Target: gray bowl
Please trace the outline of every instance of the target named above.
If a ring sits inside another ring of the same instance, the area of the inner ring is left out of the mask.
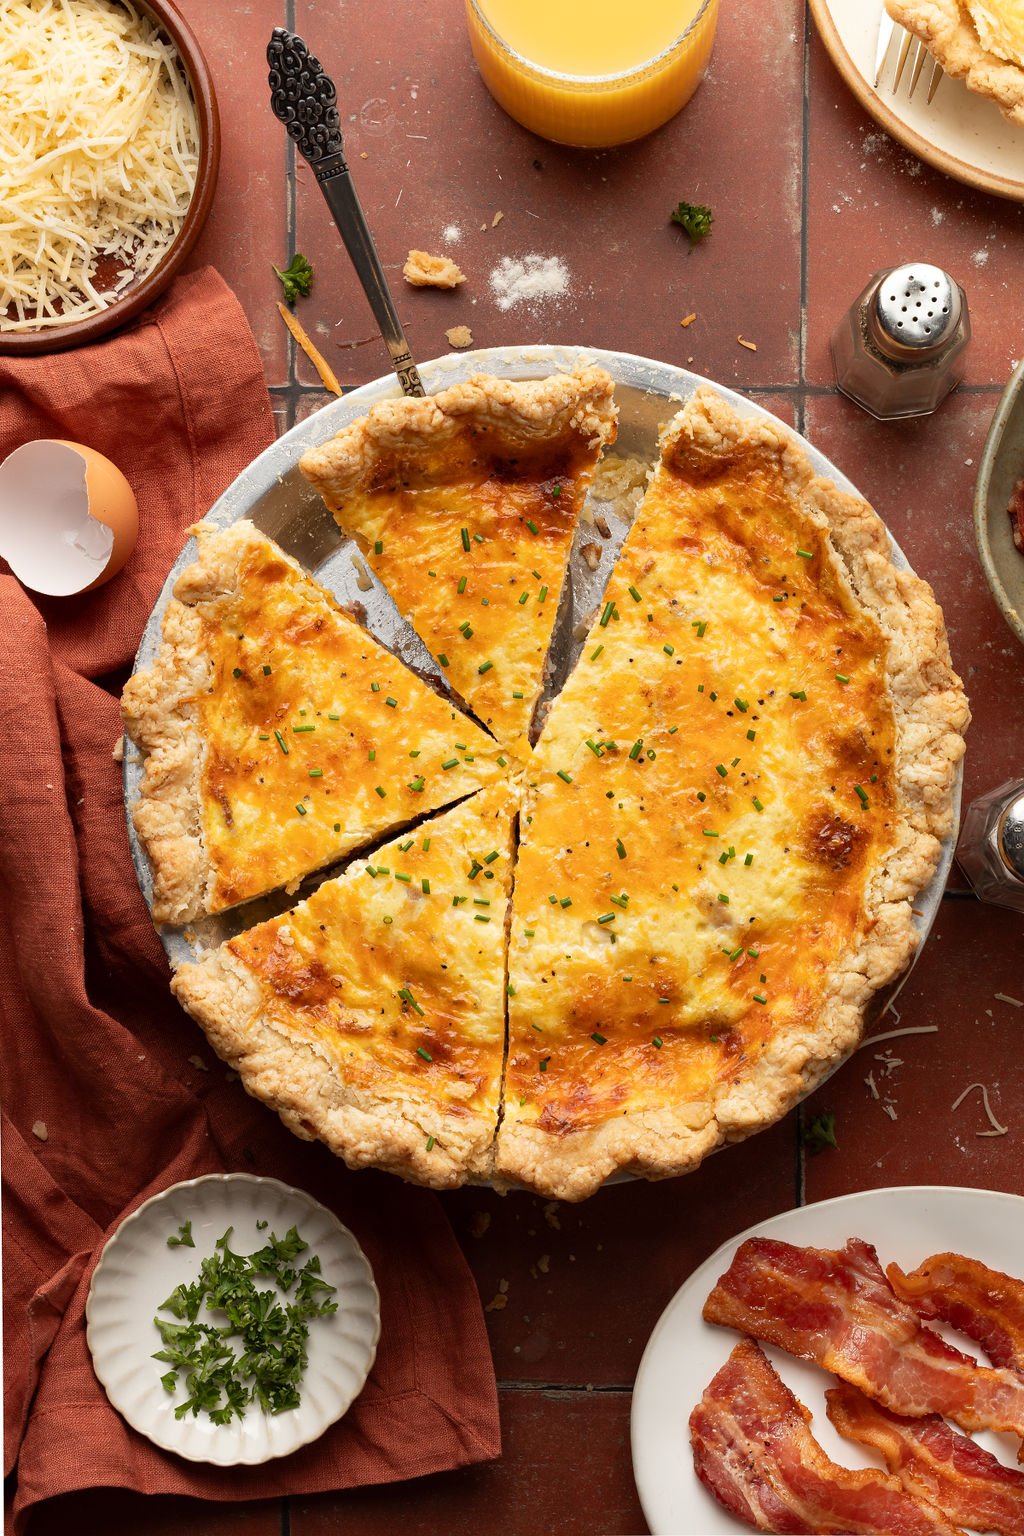
[[[1024,363],[1020,363],[1004,391],[992,421],[983,454],[974,496],[974,524],[981,565],[996,602],[1011,629],[1024,643],[1024,556],[1014,546],[1007,509],[1014,486],[1024,475]]]

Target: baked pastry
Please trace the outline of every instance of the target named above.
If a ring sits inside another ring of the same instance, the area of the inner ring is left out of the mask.
[[[501,783],[424,822],[327,882],[291,911],[232,939],[198,963],[181,965],[171,985],[178,999],[201,1024],[215,1050],[238,1072],[247,1091],[268,1103],[297,1135],[322,1140],[353,1167],[375,1165],[442,1189],[488,1173],[497,1118],[504,1047],[504,918],[511,883],[514,792]]]
[[[528,383],[478,375],[433,397],[384,401],[329,442],[303,456],[299,467],[324,498],[342,529],[359,542],[367,560],[444,669],[448,683],[507,748],[528,754],[530,724],[543,686],[545,664],[577,521],[601,446],[614,439],[616,420],[610,375],[597,367],[580,367],[570,373]]]
[[[940,613],[925,583],[892,567],[884,527],[865,503],[817,477],[796,440],[777,426],[743,420],[705,388],[674,419],[663,436],[661,465],[631,528],[575,671],[553,705],[536,749],[523,809],[509,959],[509,1044],[497,1174],[564,1199],[585,1197],[618,1168],[656,1178],[694,1167],[711,1151],[778,1118],[856,1047],[871,996],[904,968],[914,950],[913,899],[930,880],[951,821],[951,788],[968,712],[951,666]]]
[[[547,605],[520,601],[523,497],[548,509],[536,555],[554,605],[596,441],[614,431],[605,375],[580,371],[527,387],[479,379],[440,400],[401,402],[348,430],[341,448],[306,466],[355,526],[392,588],[424,606],[416,625],[431,644],[459,620],[457,585],[439,601],[433,585],[475,566],[460,541],[437,549],[437,527],[484,531],[494,545],[476,579],[493,582],[494,602],[477,606],[490,652],[524,668],[523,700],[485,691],[492,668],[477,657],[455,682],[511,752],[411,675],[249,524],[200,532],[200,560],[181,577],[158,664],[129,685],[125,714],[149,757],[136,818],[156,871],[157,915],[216,908],[301,877],[360,846],[365,856],[284,916],[243,933],[175,977],[175,993],[248,1086],[301,1135],[317,1136],[354,1166],[377,1165],[441,1188],[475,1177],[581,1200],[619,1170],[654,1178],[692,1170],[711,1150],[772,1124],[855,1048],[873,997],[907,965],[916,941],[911,912],[949,834],[968,709],[930,588],[892,563],[884,527],[865,502],[817,476],[797,438],[776,423],[742,417],[708,387],[700,390],[663,431],[660,465],[632,524],[578,662],[529,746],[552,624],[520,625],[520,615]],[[524,456],[514,470],[495,453],[494,421],[508,436],[516,419]],[[527,440],[543,414],[545,450],[534,460]],[[572,517],[563,519],[552,485],[571,486]]]
[[[1024,3],[1020,0],[884,0],[890,17],[923,41],[948,74],[964,80],[969,89],[994,100],[1011,123],[1024,128]]]
[[[224,530],[198,525],[199,558],[180,575],[165,613],[162,644],[153,667],[135,673],[123,692],[122,711],[128,735],[148,754],[133,822],[153,868],[153,919],[177,924],[224,909],[293,882],[411,820],[501,776],[496,743],[394,657],[272,542],[243,520]]]

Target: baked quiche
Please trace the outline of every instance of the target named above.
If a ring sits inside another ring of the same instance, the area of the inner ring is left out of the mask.
[[[132,814],[153,874],[153,917],[159,923],[181,923],[228,908],[293,882],[419,816],[502,776],[495,742],[397,660],[268,538],[243,519],[224,530],[198,525],[198,558],[179,577],[164,618],[162,645],[153,666],[135,674],[124,690],[122,709],[126,730],[146,755],[141,794]]]
[[[656,1177],[691,1169],[715,1147],[773,1122],[854,1048],[871,997],[906,965],[915,945],[912,900],[929,881],[951,821],[950,791],[968,712],[950,661],[939,611],[926,584],[891,565],[884,528],[866,504],[818,478],[793,438],[773,425],[746,422],[705,389],[668,425],[660,465],[628,536],[576,669],[551,709],[531,764],[517,867],[509,960],[509,1045],[497,1162],[498,1176],[560,1198],[584,1198],[618,1168]]]
[[[543,712],[536,709],[577,519],[599,445],[615,435],[608,376],[582,369],[530,385],[478,378],[430,400],[388,402],[302,464],[446,669],[454,703],[433,693],[251,524],[198,529],[199,559],[179,578],[157,661],[125,690],[126,726],[148,756],[135,821],[154,870],[154,917],[171,922],[215,912],[348,858],[292,911],[244,931],[176,974],[173,991],[246,1085],[300,1135],[319,1138],[352,1166],[378,1166],[441,1189],[478,1178],[576,1201],[622,1170],[653,1179],[692,1170],[711,1150],[772,1124],[856,1047],[873,997],[907,965],[916,943],[912,909],[949,835],[968,710],[931,589],[893,564],[884,527],[865,502],[817,476],[798,439],[778,424],[743,416],[705,387],[662,430],[660,458],[565,687]]]
[[[517,802],[514,790],[500,783],[427,820],[323,884],[295,909],[232,938],[197,964],[181,965],[171,985],[176,997],[204,1029],[215,1051],[239,1073],[246,1090],[275,1109],[288,1127],[302,1138],[318,1138],[352,1167],[377,1166],[441,1189],[490,1173],[504,1052],[505,920],[512,876],[512,831]]]
[[[885,0],[888,15],[923,41],[947,73],[964,80],[969,89],[994,100],[1011,123],[1024,128],[1024,0]]]
[[[616,417],[610,376],[601,368],[581,366],[571,373],[526,383],[478,375],[432,397],[384,401],[325,445],[303,455],[299,467],[323,497],[344,532],[358,541],[365,557],[440,664],[452,689],[509,750],[528,754],[530,725],[544,682],[545,664],[577,522],[600,449],[615,438]]]

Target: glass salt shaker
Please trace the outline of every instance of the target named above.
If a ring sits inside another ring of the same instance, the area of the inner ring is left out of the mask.
[[[832,334],[831,344],[836,380],[839,389],[879,420],[924,416],[933,412],[964,375],[963,357],[971,335],[966,294],[943,269],[927,263],[911,263],[875,274]]]
[[[958,863],[981,900],[1024,912],[1024,779],[1008,782],[972,802],[964,818],[956,855]]]

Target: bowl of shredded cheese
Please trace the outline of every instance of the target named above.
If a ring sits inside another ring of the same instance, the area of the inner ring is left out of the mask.
[[[219,160],[219,121],[209,70],[195,38],[169,0],[1,0],[0,23],[0,354],[54,352],[97,339],[136,316],[166,287],[193,249],[212,202]]]

